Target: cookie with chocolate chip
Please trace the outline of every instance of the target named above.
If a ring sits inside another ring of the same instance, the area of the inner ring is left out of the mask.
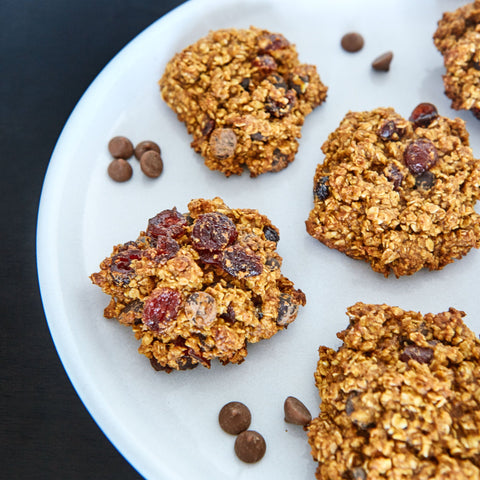
[[[471,248],[480,248],[480,216],[474,211],[475,203],[480,197],[480,161],[474,158],[469,143],[469,135],[462,120],[442,117],[432,103],[422,103],[414,109],[407,121],[390,107],[361,112],[349,112],[323,145],[325,161],[316,168],[313,189],[313,208],[306,223],[308,233],[329,247],[340,251],[355,259],[365,260],[371,264],[372,269],[387,276],[391,273],[397,276],[410,275],[423,268],[438,270],[467,254]]]
[[[298,148],[298,140],[305,117],[325,100],[327,89],[321,81],[315,66],[300,63],[296,49],[283,35],[252,27],[248,29],[227,29],[214,31],[174,56],[168,63],[159,83],[163,99],[185,124],[189,133],[193,136],[192,148],[204,157],[206,165],[213,170],[219,170],[227,176],[234,174],[240,175],[246,167],[253,177],[266,172],[276,172],[286,167],[293,161]]]
[[[282,258],[277,254],[278,230],[267,217],[252,209],[231,209],[218,197],[211,200],[199,199],[189,202],[187,213],[181,214],[175,208],[161,212],[149,220],[146,231],[142,231],[136,240],[115,246],[112,253],[100,265],[100,271],[91,275],[91,281],[112,298],[104,313],[105,318],[116,318],[120,323],[131,327],[137,339],[141,341],[139,352],[147,356],[156,370],[185,370],[201,365],[209,368],[211,360],[218,358],[222,364],[243,362],[247,354],[247,345],[269,338],[295,320],[300,306],[305,305],[305,294],[280,272]]]
[[[433,36],[434,44],[443,56],[446,72],[443,76],[445,93],[452,101],[451,107],[457,110],[463,109],[469,110],[480,120],[480,0],[476,1],[460,7],[451,12],[445,12],[438,23],[438,27]]]
[[[321,398],[321,414],[308,425],[308,438],[314,460],[319,462],[316,478],[333,480],[383,478],[402,480],[455,479],[480,478],[480,389],[480,341],[461,319],[466,314],[453,308],[438,314],[424,314],[385,305],[370,305],[358,303],[346,310],[351,324],[336,336],[344,343],[336,350],[324,346],[320,347],[315,379]]]

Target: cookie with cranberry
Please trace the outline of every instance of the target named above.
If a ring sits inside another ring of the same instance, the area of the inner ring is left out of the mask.
[[[168,63],[159,83],[163,99],[185,124],[189,133],[193,136],[192,146],[195,151],[203,156],[208,167],[222,172],[227,176],[234,174],[240,175],[246,167],[253,177],[266,172],[277,172],[293,161],[298,148],[298,140],[305,117],[325,100],[327,89],[320,80],[315,66],[300,63],[296,49],[283,35],[252,27],[248,29],[226,29],[214,31],[174,56]]]
[[[451,107],[457,110],[463,109],[469,110],[480,120],[480,0],[460,7],[452,12],[445,12],[438,23],[438,27],[433,37],[435,45],[442,54],[446,71],[443,77],[446,96],[452,100]]]
[[[465,124],[460,118],[452,119],[439,115],[435,106],[429,103],[422,103],[415,108],[407,121],[390,107],[361,112],[349,112],[323,145],[324,162],[318,165],[314,177],[313,198],[314,206],[306,223],[308,233],[329,247],[340,251],[355,259],[365,260],[371,264],[372,269],[387,276],[392,273],[398,277],[412,274],[423,268],[437,271],[480,245],[480,216],[475,211],[475,204],[480,196],[480,161],[473,157]]]
[[[146,231],[142,231],[137,239],[114,247],[112,254],[100,263],[100,271],[91,275],[91,281],[112,298],[104,313],[105,318],[116,318],[121,323],[131,327],[137,339],[141,341],[139,352],[147,356],[155,369],[168,371],[190,369],[200,364],[208,368],[212,359],[218,358],[222,364],[243,362],[247,354],[247,345],[265,339],[286,328],[296,317],[300,306],[305,305],[305,294],[281,273],[282,259],[277,252],[278,230],[267,217],[252,209],[230,209],[218,197],[211,200],[191,200],[188,213],[181,214],[175,208],[163,211],[149,220]]]
[[[346,310],[351,324],[336,336],[344,343],[336,350],[322,346],[319,350],[319,359],[314,378],[321,398],[321,414],[308,425],[308,438],[314,460],[319,462],[316,474],[317,479],[341,480],[350,479],[443,480],[480,479],[480,341],[463,321],[465,313],[452,308],[440,314],[424,314],[385,305],[370,305],[358,303]]]

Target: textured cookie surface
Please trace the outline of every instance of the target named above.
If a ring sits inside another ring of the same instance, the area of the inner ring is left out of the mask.
[[[212,200],[199,199],[190,201],[188,214],[181,214],[175,209],[165,210],[149,220],[146,232],[141,232],[137,240],[115,246],[111,255],[100,264],[101,271],[91,275],[91,280],[112,298],[104,313],[106,318],[117,318],[120,323],[130,326],[141,343],[139,351],[150,359],[153,367],[158,370],[187,369],[201,364],[209,368],[211,359],[218,358],[223,364],[242,362],[247,354],[247,344],[268,338],[289,325],[296,317],[299,307],[305,305],[305,296],[280,271],[282,259],[276,251],[280,233],[267,217],[251,209],[229,209],[219,197]]]
[[[320,356],[315,376],[321,399],[321,414],[309,424],[308,436],[314,459],[319,462],[316,476],[320,480],[378,480],[382,479],[403,480],[479,480],[480,474],[480,342],[462,320],[464,313],[452,308],[447,312],[426,315],[385,305],[369,305],[358,303],[346,311],[351,321],[349,327],[337,336],[344,342],[337,351],[326,347],[319,347]]]
[[[470,110],[480,120],[480,1],[477,0],[452,12],[446,12],[438,23],[438,27],[434,35],[434,44],[443,55],[446,72],[443,78],[446,95],[452,100],[452,108]]]
[[[174,56],[168,64],[159,83],[163,98],[186,126],[189,133],[193,135],[192,148],[204,157],[206,165],[213,170],[219,170],[226,175],[241,174],[246,167],[252,176],[281,170],[294,160],[304,119],[314,108],[324,101],[327,89],[321,82],[315,66],[300,63],[295,46],[282,35],[251,27],[250,29],[227,29],[215,31]]]
[[[306,223],[307,232],[328,246],[339,250],[354,258],[368,261],[374,270],[387,276],[392,272],[397,276],[413,274],[422,268],[437,270],[466,254],[471,248],[480,246],[480,217],[473,208],[480,195],[480,161],[474,158],[469,143],[469,137],[463,121],[440,116],[433,104],[419,104],[407,121],[390,108],[380,108],[365,112],[349,112],[335,131],[331,133],[322,147],[325,157],[324,163],[317,166],[314,179],[314,206]]]

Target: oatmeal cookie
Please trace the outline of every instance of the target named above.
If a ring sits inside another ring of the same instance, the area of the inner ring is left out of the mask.
[[[476,480],[480,479],[480,342],[462,320],[464,313],[451,307],[448,312],[423,314],[385,305],[369,305],[357,303],[347,311],[351,324],[337,336],[344,342],[337,351],[323,346],[319,348],[319,360],[315,376],[321,399],[321,413],[308,426],[308,437],[314,459],[319,462],[316,475],[319,480],[378,480],[382,479],[401,480]]]
[[[365,112],[349,112],[335,131],[331,133],[322,147],[325,157],[324,163],[317,166],[314,178],[314,206],[306,223],[308,233],[329,247],[337,249],[353,258],[369,261],[372,269],[387,276],[392,272],[397,276],[410,275],[423,268],[437,270],[466,254],[472,247],[480,248],[480,217],[473,208],[480,195],[480,161],[474,158],[469,143],[469,136],[461,119],[450,119],[439,115],[434,105],[423,102],[415,108],[408,121],[404,119],[391,108],[381,108]]]
[[[159,84],[163,98],[186,126],[189,133],[193,135],[192,148],[204,157],[206,165],[213,170],[219,170],[227,176],[242,173],[245,166],[253,177],[265,172],[276,172],[286,167],[294,160],[304,119],[313,109],[325,100],[327,89],[321,81],[314,65],[300,64],[295,46],[282,35],[251,27],[247,29],[226,29],[211,32],[206,36],[173,57],[167,65]]]
[[[470,110],[480,120],[480,0],[463,6],[452,12],[446,12],[438,23],[438,27],[434,35],[434,44],[443,56],[446,73],[443,77],[446,96],[452,100],[451,107],[457,110],[463,109]]]
[[[158,370],[185,370],[201,364],[209,368],[212,359],[218,358],[222,364],[242,362],[247,354],[247,344],[268,338],[289,325],[296,317],[299,307],[305,305],[305,296],[301,290],[295,289],[293,283],[280,273],[282,259],[276,251],[280,233],[267,217],[251,209],[229,209],[218,196],[212,200],[199,199],[190,201],[188,214],[180,214],[175,208],[163,211],[149,220],[147,229],[135,240],[114,247],[112,254],[100,264],[101,271],[91,275],[91,281],[112,297],[104,312],[105,318],[117,318],[120,323],[130,326],[141,343],[139,351],[150,359],[153,367]]]

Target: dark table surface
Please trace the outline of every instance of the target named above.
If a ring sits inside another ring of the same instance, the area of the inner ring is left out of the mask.
[[[2,189],[1,286],[2,324],[0,358],[1,371],[0,446],[3,456],[0,477],[8,479],[137,479],[141,477],[116,450],[94,422],[73,389],[58,357],[47,326],[38,289],[35,252],[36,218],[43,179],[53,148],[65,122],[84,91],[110,59],[127,43],[145,28],[167,12],[183,2],[178,0],[92,0],[70,1],[0,0],[1,67],[0,100],[1,142],[3,173],[1,177]]]

